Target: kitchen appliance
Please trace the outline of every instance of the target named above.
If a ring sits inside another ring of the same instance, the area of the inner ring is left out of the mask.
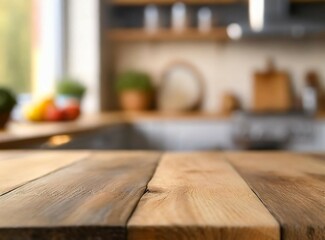
[[[237,148],[242,149],[256,150],[283,149],[293,140],[297,141],[297,139],[308,140],[312,139],[314,135],[314,119],[301,113],[294,113],[286,114],[288,113],[268,114],[266,113],[262,114],[238,112],[233,116],[232,123],[232,138],[234,143]]]

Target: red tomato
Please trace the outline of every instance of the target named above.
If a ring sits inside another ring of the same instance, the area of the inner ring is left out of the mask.
[[[78,104],[72,103],[68,105],[63,109],[65,120],[73,120],[77,119],[80,115],[80,106]]]
[[[44,120],[49,121],[60,121],[64,120],[64,114],[62,110],[58,108],[54,105],[48,105],[45,110],[44,115]]]

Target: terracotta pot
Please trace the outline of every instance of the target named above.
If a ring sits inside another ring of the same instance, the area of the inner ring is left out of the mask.
[[[123,110],[132,111],[140,111],[149,109],[149,108],[151,104],[151,94],[147,92],[140,91],[134,90],[127,90],[129,91],[124,91],[119,94],[119,98],[120,104]]]
[[[0,129],[4,129],[6,125],[10,118],[10,112],[8,113],[0,113]]]

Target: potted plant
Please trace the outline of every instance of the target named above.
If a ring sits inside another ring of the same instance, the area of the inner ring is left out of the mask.
[[[62,107],[63,107],[69,102],[73,101],[78,103],[78,105],[81,101],[86,91],[86,89],[84,85],[73,79],[69,78],[63,78],[58,82],[57,87],[57,95],[58,105]]]
[[[5,88],[0,88],[0,128],[3,129],[8,121],[12,110],[16,104],[16,98],[14,94],[9,90]]]
[[[117,80],[116,87],[119,97],[120,104],[123,109],[129,111],[137,111],[146,110],[150,108],[153,92],[153,88],[150,77],[145,73],[134,71],[128,71],[123,73],[119,76]]]
[[[86,90],[85,86],[79,82],[73,79],[68,78],[64,78],[58,82],[57,88],[57,92],[60,96],[61,95],[74,98],[81,100]]]

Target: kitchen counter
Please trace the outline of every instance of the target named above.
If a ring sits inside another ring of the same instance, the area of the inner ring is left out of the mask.
[[[206,152],[176,153],[117,151],[1,151],[0,159],[0,239],[172,239],[224,239],[258,240],[277,239],[325,239],[325,156],[313,154],[297,154],[285,152],[274,153],[270,152],[258,153]]]
[[[117,113],[110,113],[87,115],[82,117],[76,121],[70,122],[46,123],[12,122],[5,131],[0,132],[0,149],[40,149],[47,148],[48,143],[52,144],[52,139],[57,143],[56,135],[60,139],[61,135],[64,139],[69,139],[70,144],[64,149],[114,149],[127,150],[131,149],[152,150],[183,150],[202,150],[239,149],[235,145],[233,140],[234,128],[234,119],[224,115],[201,113],[197,112],[187,113],[165,113],[153,112],[131,113],[115,112]],[[283,121],[284,126],[291,134],[290,142],[282,149],[289,151],[298,151],[319,152],[325,150],[325,123],[320,116],[309,122],[303,120],[303,124],[293,121],[288,128],[289,121]],[[140,137],[143,144],[140,146],[136,143]],[[85,141],[80,145],[80,140]]]
[[[83,116],[78,120],[70,122],[40,122],[36,123],[26,122],[14,122],[9,124],[6,130],[0,132],[0,147],[6,148],[21,142],[28,142],[42,140],[46,139],[54,135],[86,132],[116,124],[127,123],[134,123],[138,121],[161,120],[188,120],[193,119],[200,120],[224,120],[229,118],[229,116],[225,116],[214,114],[201,113],[197,112],[189,113],[167,113],[149,112],[133,113],[113,112],[111,113],[105,113]]]
[[[108,113],[103,113],[84,115],[78,120],[70,122],[15,122],[9,123],[6,130],[0,131],[0,142],[12,141],[29,138],[34,138],[46,136],[50,136],[56,134],[68,133],[81,131],[85,131],[89,129],[99,128],[105,126],[118,123],[132,123],[137,121],[154,120],[220,120],[229,120],[230,116],[228,115],[215,114],[198,112],[180,113],[147,112],[132,113],[132,112],[112,112]],[[316,120],[322,120],[325,118],[325,114],[319,114],[316,118]]]

